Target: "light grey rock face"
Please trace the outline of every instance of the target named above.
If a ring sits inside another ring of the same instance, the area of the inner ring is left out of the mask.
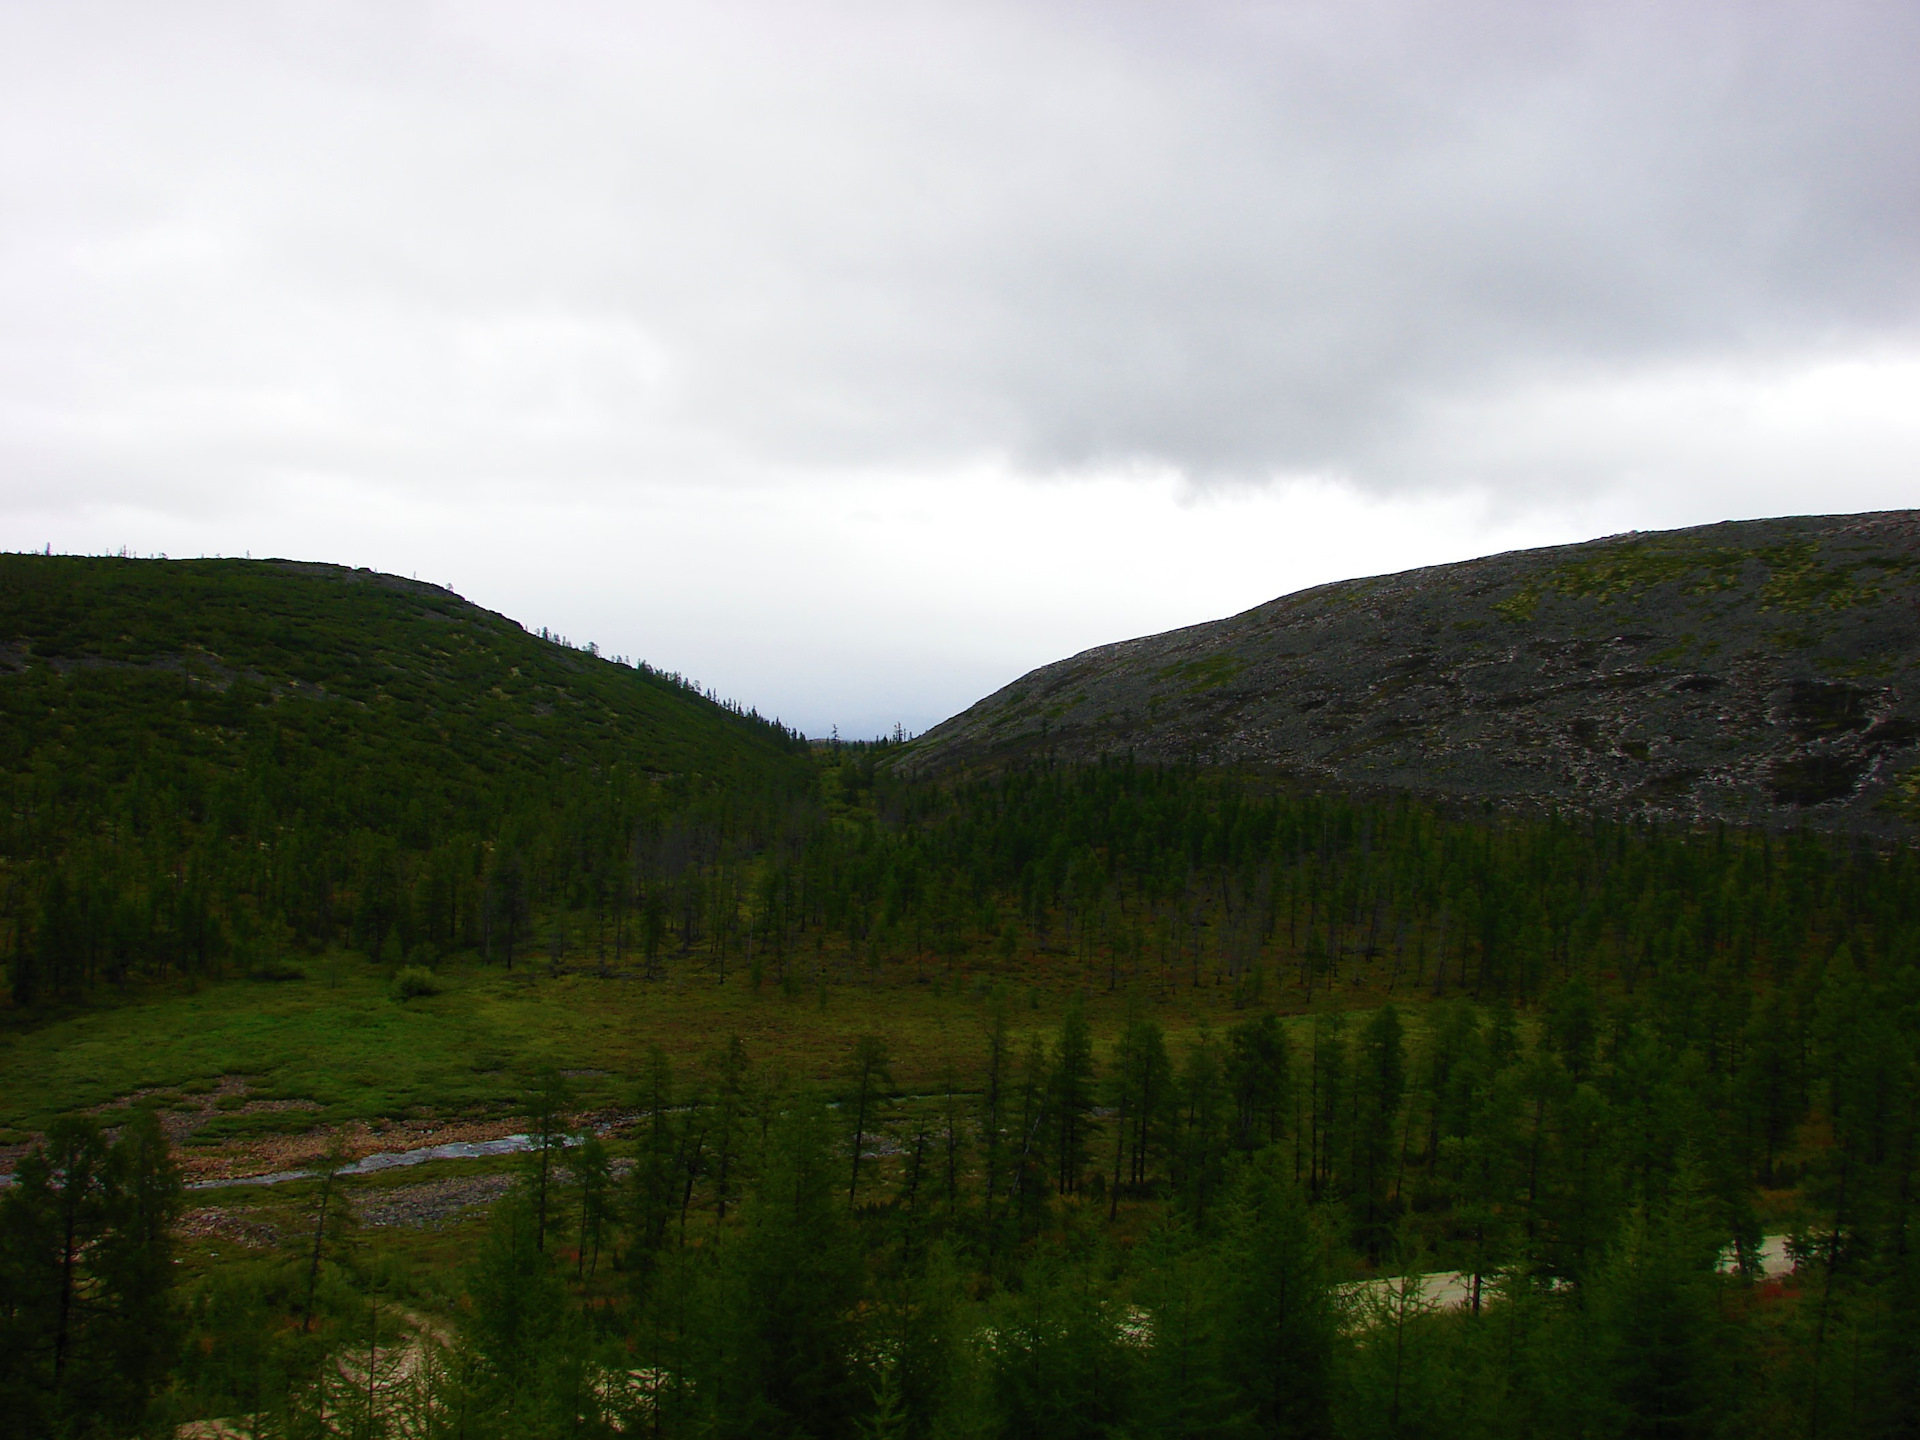
[[[1214,622],[1090,650],[1030,673],[916,740],[896,763],[913,773],[936,773],[1044,753],[1072,761],[1127,754],[1144,761],[1266,766],[1329,784],[1694,819],[1722,819],[1904,833],[1920,805],[1920,510],[1728,523],[1673,532],[1642,533],[1316,587]]]

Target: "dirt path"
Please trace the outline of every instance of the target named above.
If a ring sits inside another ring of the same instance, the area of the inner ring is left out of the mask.
[[[1471,1308],[1473,1297],[1473,1277],[1471,1272],[1430,1272],[1421,1277],[1412,1302],[1422,1308],[1444,1310],[1465,1310]],[[1783,1235],[1763,1236],[1760,1254],[1760,1279],[1778,1280],[1793,1274],[1794,1263],[1787,1250],[1787,1237]],[[1387,1277],[1339,1287],[1341,1293],[1357,1305],[1385,1306],[1395,1299],[1400,1281],[1398,1277]],[[1497,1277],[1490,1274],[1482,1277],[1482,1302],[1492,1294]]]

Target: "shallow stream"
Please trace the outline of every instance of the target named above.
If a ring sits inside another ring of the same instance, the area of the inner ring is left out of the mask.
[[[372,1153],[337,1171],[339,1175],[362,1175],[444,1159],[466,1159],[527,1152],[534,1147],[533,1138],[525,1134],[515,1134],[492,1140],[452,1142],[401,1151]],[[243,1186],[267,1186],[299,1180],[318,1178],[323,1172],[316,1169],[298,1169],[244,1177],[195,1181],[185,1188],[196,1191]],[[563,1143],[570,1146],[580,1143],[579,1137],[568,1135]]]

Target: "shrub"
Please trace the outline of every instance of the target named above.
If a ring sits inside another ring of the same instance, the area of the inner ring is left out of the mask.
[[[270,982],[280,982],[304,980],[307,974],[301,967],[284,960],[274,960],[260,963],[251,969],[250,976],[256,980]]]
[[[392,991],[394,998],[401,1001],[422,997],[437,995],[442,992],[442,986],[432,972],[421,966],[409,965],[399,970],[393,982]]]

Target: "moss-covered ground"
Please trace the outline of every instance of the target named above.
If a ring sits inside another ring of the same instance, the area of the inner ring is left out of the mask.
[[[950,1068],[962,1090],[978,1086],[989,1002],[996,993],[1007,1003],[1017,1053],[1032,1032],[1051,1036],[1069,999],[1081,996],[1099,1049],[1116,1035],[1130,1004],[1146,1005],[1177,1049],[1203,1024],[1221,1029],[1240,1016],[1225,986],[1114,988],[1041,961],[990,971],[888,975],[875,982],[752,987],[743,977],[720,984],[704,974],[649,981],[630,971],[609,975],[443,965],[441,994],[401,1001],[381,968],[346,957],[309,966],[308,978],[275,983],[235,978],[194,987],[157,984],[0,1032],[0,1124],[16,1139],[62,1112],[111,1105],[140,1093],[189,1096],[226,1076],[244,1077],[250,1102],[311,1101],[318,1109],[235,1108],[195,1128],[192,1145],[341,1124],[513,1114],[533,1077],[548,1067],[568,1072],[583,1109],[623,1106],[654,1045],[681,1069],[696,1068],[730,1036],[739,1034],[755,1067],[799,1083],[833,1083],[858,1035],[881,1034],[890,1046],[897,1089],[924,1094],[943,1085]]]

